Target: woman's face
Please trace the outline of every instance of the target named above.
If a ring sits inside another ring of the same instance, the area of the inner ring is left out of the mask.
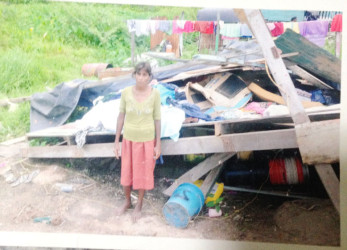
[[[137,84],[144,85],[148,84],[150,80],[150,76],[146,70],[145,69],[141,69],[138,73],[137,71],[135,75],[136,82]]]

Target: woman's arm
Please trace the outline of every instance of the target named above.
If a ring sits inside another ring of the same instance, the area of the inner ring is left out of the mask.
[[[120,153],[119,141],[122,129],[123,129],[125,114],[125,113],[120,112],[118,116],[117,123],[116,131],[115,142],[115,149],[114,147],[115,156],[118,160],[119,159]]]
[[[161,153],[161,143],[160,139],[161,133],[161,120],[154,120],[155,126],[155,140],[154,155],[155,159],[158,159],[160,157]]]

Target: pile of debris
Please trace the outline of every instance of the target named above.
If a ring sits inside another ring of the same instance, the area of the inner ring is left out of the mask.
[[[196,55],[192,60],[154,69],[154,78],[158,80],[154,87],[159,88],[163,105],[169,105],[185,110],[186,122],[226,120],[262,117],[289,114],[288,109],[277,85],[274,81],[268,69],[260,47],[254,39],[247,41],[233,41],[221,52],[217,55]],[[305,109],[327,106],[340,103],[341,61],[323,49],[315,45],[288,28],[285,33],[275,41],[299,96]],[[85,80],[77,80],[59,85],[52,92],[33,95],[31,110],[31,131],[63,125],[77,106],[83,106],[92,107],[96,98],[106,101],[119,98],[119,94],[122,89],[135,83],[130,73],[98,82]],[[107,67],[108,71],[113,69]],[[339,105],[335,108],[339,110]]]
[[[216,56],[208,55],[196,55],[190,63],[210,65],[199,69],[182,72],[173,77],[160,81],[160,88],[163,99],[162,104],[177,106],[184,109],[188,118],[186,122],[197,121],[189,118],[193,117],[205,120],[225,120],[241,118],[252,118],[285,114],[289,114],[288,109],[277,85],[274,81],[268,69],[260,47],[254,39],[247,41],[233,41],[220,53]],[[283,59],[304,108],[321,107],[340,103],[340,73],[341,65],[340,60],[307,40],[295,32],[289,30],[275,41]],[[199,109],[190,105],[186,103],[196,105]],[[195,109],[195,115],[190,111]]]

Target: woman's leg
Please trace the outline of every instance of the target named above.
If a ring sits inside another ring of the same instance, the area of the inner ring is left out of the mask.
[[[144,189],[139,189],[138,192],[138,200],[135,208],[133,212],[133,217],[132,215],[133,222],[135,222],[141,217],[141,213],[145,191]]]
[[[119,215],[123,214],[127,209],[131,207],[131,186],[123,186],[123,189],[125,197],[125,201],[123,205],[119,208],[116,214]]]

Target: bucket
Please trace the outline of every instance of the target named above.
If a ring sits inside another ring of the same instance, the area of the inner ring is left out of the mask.
[[[88,64],[84,64],[82,67],[82,74],[85,76],[89,77],[94,76],[98,77],[98,73],[103,71],[109,68],[113,67],[112,64],[102,63],[92,63]]]
[[[163,213],[168,223],[178,228],[186,228],[191,218],[199,213],[204,203],[204,196],[201,190],[195,185],[191,183],[184,183],[179,186],[175,190],[170,198],[163,207]]]

